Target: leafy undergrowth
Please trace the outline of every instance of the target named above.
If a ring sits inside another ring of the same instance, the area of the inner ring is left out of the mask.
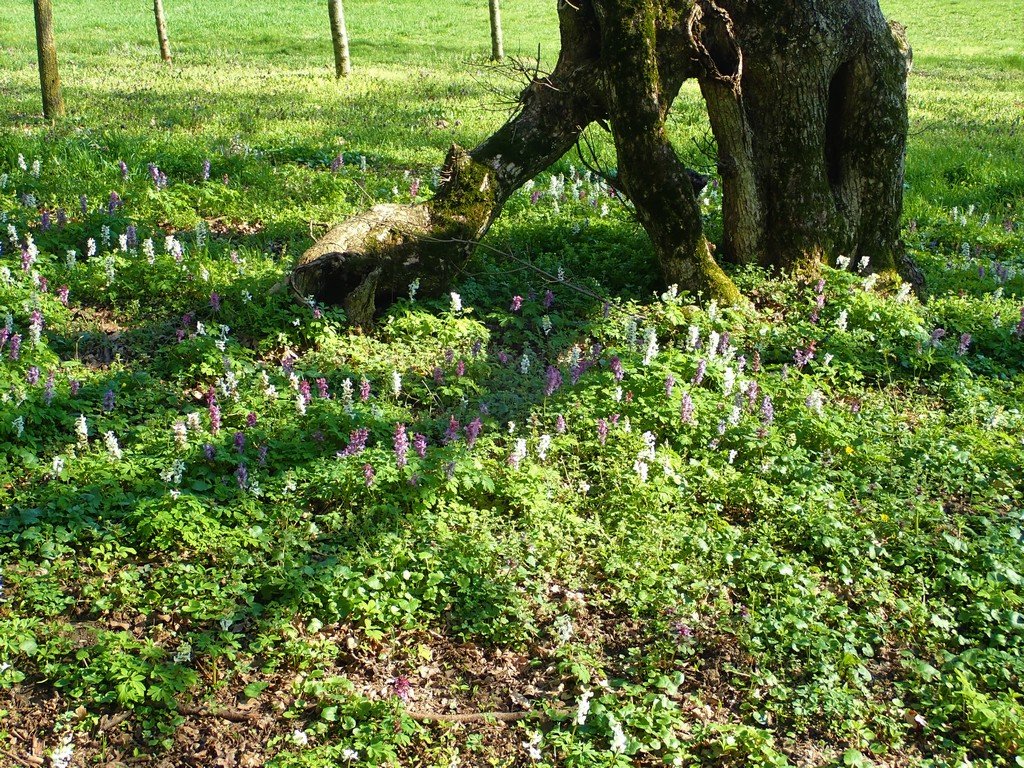
[[[600,183],[571,169],[522,192],[451,298],[402,300],[368,333],[351,333],[338,309],[298,303],[272,290],[285,273],[288,238],[204,221],[188,231],[157,226],[163,209],[232,194],[201,162],[166,179],[157,164],[110,165],[88,183],[112,192],[67,200],[70,180],[53,156],[14,158],[1,171],[0,489],[3,590],[0,605],[0,744],[7,754],[60,764],[132,764],[145,757],[161,765],[810,765],[1013,765],[1024,747],[1021,722],[1024,426],[1024,225],[957,209],[908,226],[907,245],[928,276],[931,297],[876,292],[869,265],[851,264],[810,285],[776,280],[751,269],[734,275],[755,306],[748,310],[698,309],[686,295],[653,293],[651,256],[627,214]],[[325,189],[402,185],[396,196],[430,194],[353,156],[312,169]],[[436,722],[440,715],[519,712],[512,721]],[[704,202],[709,221],[719,213],[713,187]]]

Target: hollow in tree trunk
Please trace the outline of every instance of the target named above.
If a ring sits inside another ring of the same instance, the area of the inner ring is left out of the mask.
[[[34,0],[34,8],[37,44],[38,65],[41,87],[44,116],[48,119],[54,119],[65,115],[65,109],[57,63],[56,47],[53,28],[51,0]]]
[[[347,77],[351,72],[348,35],[345,20],[342,0],[328,0],[328,5],[335,62],[336,78]]]
[[[158,40],[159,44],[161,59],[168,64],[172,64],[172,59],[169,42],[166,19],[162,0],[154,0],[154,10]]]
[[[597,121],[611,132],[618,160],[614,187],[629,199],[653,246],[663,280],[707,302],[742,303],[743,297],[716,262],[703,232],[693,174],[684,167],[666,133],[666,119],[685,79],[697,77],[718,145],[718,163],[724,186],[725,254],[732,260],[803,273],[843,254],[854,263],[866,255],[876,271],[900,267],[899,223],[907,126],[905,89],[910,53],[899,27],[886,23],[875,0],[767,0],[756,5],[742,0],[698,0],[689,6],[660,0],[558,0],[562,50],[550,76],[536,76],[520,96],[518,113],[492,136],[471,151],[451,148],[435,198],[418,206],[379,206],[334,228],[302,257],[289,281],[298,294],[343,303],[354,323],[369,323],[376,308],[406,293],[408,282],[418,277],[425,293],[439,295],[459,272],[513,191],[568,152],[588,124]]]

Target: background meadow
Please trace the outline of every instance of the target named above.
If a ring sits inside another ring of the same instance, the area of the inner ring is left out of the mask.
[[[0,762],[34,765],[421,765],[996,766],[1024,764],[1022,478],[1024,474],[1024,64],[1019,3],[886,2],[885,12],[906,24],[914,49],[904,239],[929,281],[925,304],[903,289],[879,294],[859,264],[805,285],[746,269],[732,275],[756,306],[742,311],[705,307],[656,283],[652,252],[630,213],[572,154],[514,198],[449,298],[399,302],[370,331],[352,332],[337,309],[300,303],[274,288],[323,227],[379,201],[426,199],[450,143],[472,146],[502,122],[523,81],[516,65],[491,66],[484,3],[353,2],[346,7],[355,73],[334,81],[326,14],[319,4],[167,1],[174,67],[160,65],[149,6],[104,0],[59,0],[54,15],[69,118],[54,128],[41,121],[31,11],[13,0],[0,2]],[[505,47],[527,69],[554,66],[557,19],[548,0],[506,0]],[[714,172],[714,149],[695,87],[683,88],[672,125],[678,151],[694,169]],[[713,184],[701,203],[713,234],[721,205]],[[483,712],[530,713],[508,722],[451,717]],[[605,164],[615,160],[597,129],[592,137]]]

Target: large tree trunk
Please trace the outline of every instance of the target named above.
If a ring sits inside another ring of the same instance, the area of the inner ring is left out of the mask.
[[[602,33],[602,48],[604,63],[604,90],[608,98],[611,127],[618,160],[618,182],[634,205],[639,219],[654,247],[665,283],[678,285],[700,296],[728,303],[741,302],[740,294],[713,259],[702,231],[702,220],[693,185],[687,170],[678,158],[666,134],[665,121],[682,79],[662,76],[672,68],[669,61],[659,60],[656,36],[651,34],[658,20],[659,10],[653,2],[639,3],[629,0],[595,0]]]
[[[900,29],[886,23],[875,0],[828,0],[812,3],[749,3],[744,0],[699,0],[691,12],[690,29],[701,70],[699,79],[719,151],[719,170],[724,185],[725,253],[730,260],[792,270],[814,270],[821,261],[846,256],[855,264],[865,255],[877,271],[894,269],[899,248],[898,227],[902,201],[903,161],[907,131],[906,88],[910,52]]]
[[[730,259],[794,271],[814,270],[824,260],[869,258],[875,271],[900,266],[899,222],[907,125],[905,91],[910,52],[899,29],[886,23],[875,0],[697,0],[693,5],[656,0],[558,0],[562,50],[552,75],[536,79],[521,93],[519,112],[492,136],[470,152],[452,147],[435,198],[417,207],[380,206],[333,229],[303,256],[290,281],[298,293],[345,304],[354,323],[369,323],[377,306],[405,293],[408,283],[417,277],[425,294],[440,294],[460,270],[513,191],[561,157],[593,120],[610,128],[618,159],[616,189],[628,197],[653,245],[664,281],[706,300],[738,304],[742,297],[716,262],[703,233],[693,179],[676,154],[666,134],[666,118],[685,78],[698,77],[719,149],[719,170],[724,182],[725,252]]]
[[[41,87],[44,116],[48,119],[54,119],[65,115],[65,109],[57,63],[56,48],[53,29],[51,0],[34,0],[34,8],[37,44],[38,64]]]

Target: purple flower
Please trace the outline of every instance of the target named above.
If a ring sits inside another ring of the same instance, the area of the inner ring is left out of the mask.
[[[369,434],[368,428],[358,428],[350,432],[349,440],[349,444],[346,449],[338,454],[339,457],[345,457],[359,454],[365,449]]]
[[[541,196],[541,191],[533,191],[530,198],[531,204],[536,204]]]
[[[214,312],[219,312],[221,307],[221,302],[219,294],[216,292],[211,292],[210,297],[210,305]]]
[[[88,199],[86,195],[82,194],[80,197],[80,209],[83,216],[88,216]]]
[[[258,461],[261,466],[265,466],[269,449],[269,445],[263,443],[258,450]]]
[[[312,399],[310,383],[306,379],[302,379],[299,384],[299,393],[306,405],[310,403]]]
[[[597,428],[598,439],[601,446],[605,445],[608,433],[608,423],[604,418],[598,419]]]
[[[523,302],[523,298],[519,295],[515,295],[512,299],[510,310],[512,312],[517,312],[521,309]]]
[[[610,367],[616,382],[621,382],[624,377],[624,371],[620,360],[618,356],[613,356],[610,361]]]
[[[752,410],[756,405],[756,401],[760,393],[760,388],[756,381],[751,381],[746,392],[747,398]]]
[[[33,386],[37,384],[40,376],[40,372],[38,366],[30,366],[26,373],[26,379],[29,385]]]
[[[361,401],[365,402],[369,400],[371,393],[371,386],[369,381],[365,378],[362,378],[360,385],[360,397]]]
[[[246,419],[246,424],[249,429],[256,427],[258,417],[255,412],[248,412]]]
[[[209,443],[205,443],[203,447],[204,454],[207,460],[211,460],[212,461],[215,457],[215,450],[213,445]]]
[[[34,257],[27,247],[22,246],[21,251],[21,266],[23,270],[27,272],[32,266],[34,262]]]
[[[375,473],[374,469],[372,465],[366,462],[363,467],[363,474],[366,486],[369,487],[373,484],[375,477]]]
[[[125,161],[121,160],[118,163],[122,179],[127,179],[129,173],[129,169]]]
[[[219,405],[213,400],[209,405],[209,413],[211,425],[211,433],[216,435],[219,431],[221,426],[221,411]]]
[[[404,424],[399,423],[395,426],[393,442],[394,451],[396,459],[396,463],[399,469],[407,465],[407,454],[409,447],[409,440],[407,435],[406,428]]]
[[[693,630],[687,625],[680,621],[678,621],[672,626],[677,639],[681,642],[692,637],[693,635]]]
[[[436,366],[433,370],[433,379],[435,383],[439,385],[443,383],[444,375],[443,370],[440,366]]]
[[[460,359],[456,366],[456,373],[458,377],[464,376],[466,371],[466,364],[464,360]]]
[[[803,368],[805,366],[814,358],[816,349],[816,341],[811,341],[806,350],[801,350],[799,349],[794,352],[793,360],[798,370]]]
[[[48,231],[51,227],[51,216],[49,211],[44,210],[41,215],[40,227],[43,232]]]
[[[695,386],[699,386],[705,376],[708,363],[706,359],[703,359],[699,361],[695,374],[692,379],[692,384]]]
[[[393,683],[393,688],[396,696],[404,702],[408,701],[411,694],[412,688],[410,680],[404,676],[398,676]]]
[[[546,371],[546,382],[544,392],[545,396],[550,396],[563,385],[563,378],[561,372],[556,366],[548,365]]]
[[[774,408],[771,398],[766,394],[763,399],[760,409],[760,415],[762,423],[766,425],[771,425],[774,419]]]
[[[136,248],[138,244],[137,226],[129,224],[126,229],[126,243],[129,248],[132,249]]]
[[[940,327],[933,330],[930,336],[930,345],[934,347],[938,346],[941,339],[946,336],[946,330]]]
[[[586,359],[582,359],[570,369],[571,380],[573,385],[577,384],[582,376],[591,365],[591,361]]]
[[[325,377],[320,377],[316,379],[316,385],[317,383],[319,397],[322,399],[329,399],[329,392],[328,383]]]
[[[965,355],[971,343],[972,338],[970,333],[963,333],[960,337],[956,353],[959,357]]]
[[[503,365],[507,365],[510,360],[508,353],[503,350],[498,352],[498,358],[499,362]]]
[[[719,354],[724,354],[728,350],[730,342],[730,335],[728,331],[723,331],[720,337],[716,352]]]
[[[690,394],[687,392],[683,394],[680,409],[680,416],[682,423],[687,424],[692,423],[695,408]]]
[[[44,397],[46,405],[50,405],[54,397],[55,381],[55,375],[53,371],[50,371],[46,380]]]
[[[554,293],[550,289],[545,292],[543,303],[543,307],[546,309],[550,309],[553,305],[555,297]]]
[[[665,389],[667,397],[671,397],[676,381],[672,374],[668,374],[665,380]]]
[[[333,160],[330,165],[330,169],[333,173],[337,173],[341,168],[344,164],[344,157],[342,153],[339,153]]]
[[[10,338],[9,356],[11,360],[18,360],[20,356],[20,350],[22,339],[21,334],[13,334]]]
[[[57,222],[58,226],[63,228],[67,223],[67,215],[65,210],[62,207],[57,209]]]
[[[1021,312],[1021,317],[1020,321],[1016,325],[1013,334],[1019,338],[1024,338],[1024,307],[1022,307]]]
[[[235,476],[240,488],[244,489],[247,487],[248,473],[247,466],[241,462],[235,472]]]
[[[10,335],[10,330],[3,326],[0,330],[0,350],[2,350],[6,343]]]
[[[417,433],[414,436],[412,445],[415,452],[421,459],[425,458],[428,443],[425,435]]]
[[[201,177],[203,182],[209,181],[210,176],[211,166],[211,162],[208,158],[204,160],[202,168],[202,175]]]
[[[113,216],[119,209],[122,205],[122,200],[116,191],[111,191],[108,201],[108,215]]]
[[[451,415],[448,427],[445,434],[443,442],[446,444],[456,441],[458,437],[460,425],[453,415],[452,417]]]
[[[414,178],[410,185],[410,197],[414,198],[418,196],[421,184],[420,179],[418,178]]]
[[[157,190],[167,187],[167,177],[155,164],[151,163],[148,166],[149,173]]]
[[[478,417],[468,424],[465,429],[467,446],[472,449],[482,430],[482,420]]]
[[[557,434],[564,434],[567,428],[565,419],[562,414],[558,414],[556,421],[555,429]]]
[[[72,397],[77,396],[81,385],[80,381],[72,379],[69,382],[70,393]]]
[[[246,442],[246,438],[244,432],[239,431],[234,434],[234,446],[236,450],[240,453],[244,452]]]
[[[109,389],[105,392],[103,406],[104,411],[111,412],[114,410],[116,402],[116,396],[113,389]]]

